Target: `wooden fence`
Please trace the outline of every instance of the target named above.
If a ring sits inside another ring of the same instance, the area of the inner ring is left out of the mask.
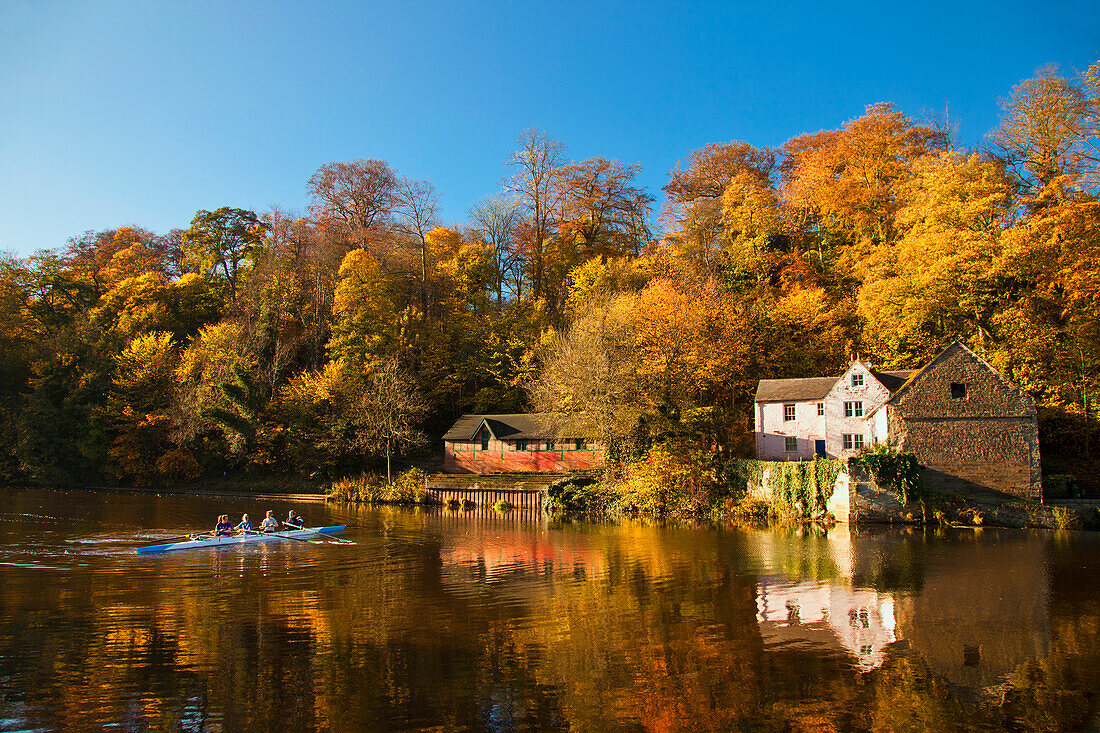
[[[491,507],[500,501],[506,501],[519,510],[526,510],[541,513],[545,502],[544,491],[536,490],[489,487],[483,488],[475,484],[464,488],[438,487],[427,487],[428,492],[438,499],[444,505],[453,500],[470,502],[479,507]]]

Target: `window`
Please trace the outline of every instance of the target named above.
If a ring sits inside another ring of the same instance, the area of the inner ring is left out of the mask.
[[[964,383],[950,383],[951,397],[953,399],[967,399],[967,385]]]
[[[574,449],[580,451],[586,450],[586,445],[585,440],[581,439],[575,440]]]
[[[863,401],[846,401],[844,404],[846,418],[857,417],[863,417]]]
[[[843,450],[862,450],[864,446],[864,436],[861,434],[843,434]]]
[[[486,451],[489,449],[489,445],[490,435],[488,430],[482,430],[480,435],[481,447],[481,451]]]
[[[555,445],[553,441],[546,441],[545,444],[544,449],[547,451],[553,451]]]
[[[825,407],[823,402],[817,404],[817,416],[824,416],[825,412]]]
[[[791,404],[785,404],[783,410],[784,408],[784,421],[792,421],[796,419],[795,405]]]
[[[851,375],[851,383],[853,387],[864,386],[864,375],[861,373],[855,373]]]
[[[788,453],[792,453],[797,451],[797,438],[788,436],[789,437],[785,437],[785,451]]]
[[[528,440],[516,440],[514,444],[516,451],[524,451],[528,450]]]

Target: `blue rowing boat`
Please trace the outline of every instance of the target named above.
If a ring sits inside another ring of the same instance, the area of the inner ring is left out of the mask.
[[[164,544],[141,547],[135,551],[139,554],[148,554],[190,549],[205,548],[279,540],[297,540],[308,541],[321,535],[343,532],[346,525],[279,531],[263,533],[259,532],[251,532],[227,536],[196,535],[186,540]]]

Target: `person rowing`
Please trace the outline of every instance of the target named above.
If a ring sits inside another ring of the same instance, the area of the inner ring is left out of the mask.
[[[233,535],[233,526],[229,520],[228,515],[220,515],[212,533],[216,537]]]
[[[274,516],[273,511],[268,510],[265,517],[260,524],[260,532],[271,532],[278,531],[279,527],[279,521]]]
[[[240,523],[237,525],[236,530],[239,532],[249,532],[253,531],[253,527],[248,514],[244,514]]]
[[[289,510],[288,519],[283,523],[286,525],[300,528],[304,527],[304,519],[292,510]]]

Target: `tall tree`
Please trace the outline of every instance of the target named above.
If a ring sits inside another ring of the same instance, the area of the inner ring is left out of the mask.
[[[518,262],[515,249],[515,235],[519,216],[518,205],[514,198],[501,195],[484,198],[473,206],[469,213],[473,228],[491,247],[494,269],[495,289],[498,311],[502,306],[506,282],[511,282],[510,295],[517,299],[522,297],[522,273],[517,266]]]
[[[1016,85],[1007,99],[1001,100],[1002,116],[1000,125],[991,135],[995,147],[1003,156],[1032,199],[1038,199],[1044,190],[1057,182],[1062,188],[1100,185],[1097,175],[1100,170],[1100,63],[1076,80],[1062,77],[1055,65],[1043,67],[1035,76]],[[1060,195],[1055,191],[1047,191],[1048,195]]]
[[[396,192],[397,214],[397,228],[419,251],[421,308],[424,313],[427,307],[428,253],[427,233],[436,226],[439,206],[439,195],[430,181],[413,179],[406,177],[400,180]]]
[[[545,296],[545,255],[547,242],[554,231],[562,195],[559,170],[563,163],[566,149],[562,143],[551,138],[544,132],[533,127],[521,133],[517,141],[518,148],[509,158],[508,163],[514,170],[513,175],[507,180],[506,187],[520,202],[528,223],[528,230],[532,288],[532,295],[536,300]]]
[[[351,246],[367,247],[379,234],[378,229],[383,229],[389,225],[398,202],[399,179],[396,173],[385,161],[373,159],[359,159],[351,161],[326,163],[319,168],[308,181],[307,189],[313,200],[311,210],[320,222],[337,230]]]
[[[204,210],[197,212],[189,228],[182,236],[181,244],[187,257],[203,273],[217,274],[219,270],[229,286],[230,300],[235,301],[240,277],[243,271],[252,261],[263,242],[266,225],[260,221],[254,212],[230,207],[222,207],[212,212]]]

